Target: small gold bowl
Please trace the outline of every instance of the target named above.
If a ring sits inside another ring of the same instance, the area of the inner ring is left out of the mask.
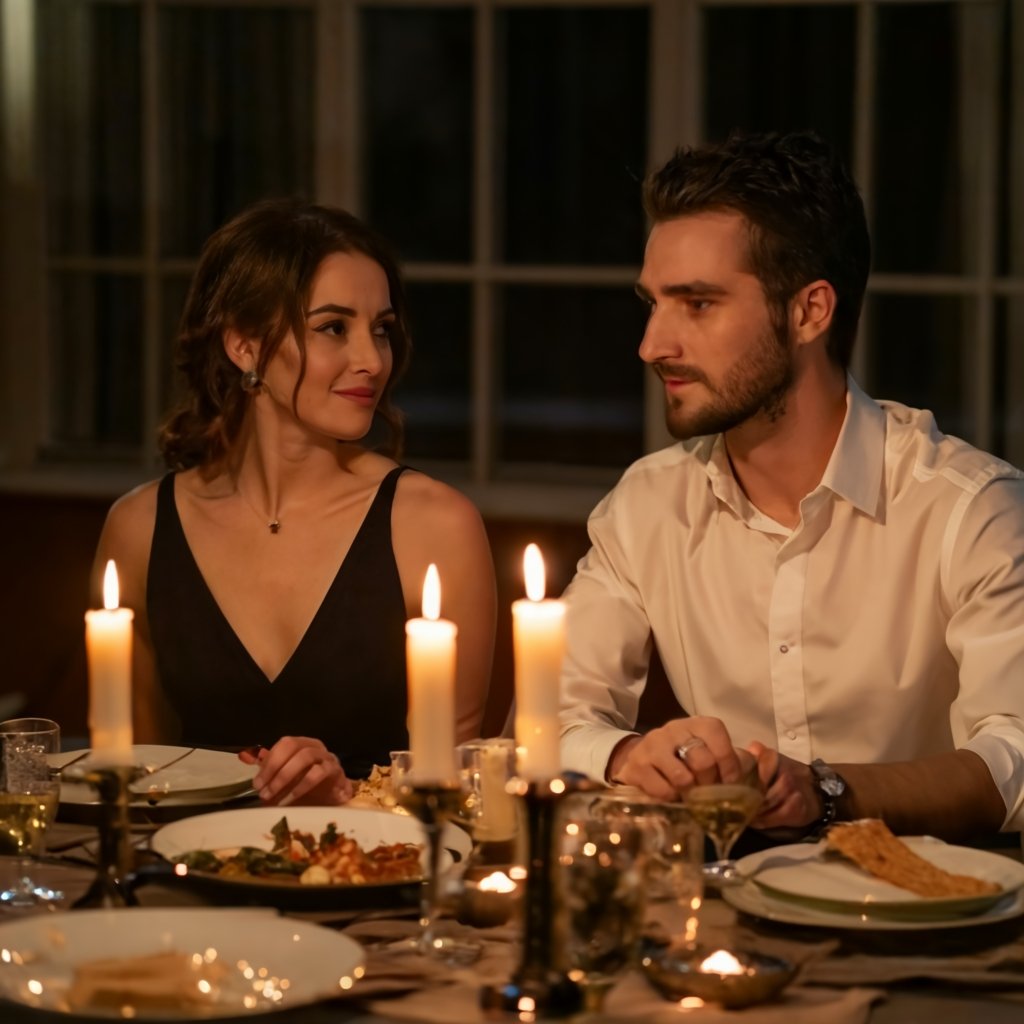
[[[730,1009],[745,1007],[770,1000],[780,993],[793,979],[797,972],[793,965],[782,959],[749,951],[699,950],[681,952],[668,950],[660,954],[642,958],[642,967],[652,985],[667,998],[672,999],[694,996]]]

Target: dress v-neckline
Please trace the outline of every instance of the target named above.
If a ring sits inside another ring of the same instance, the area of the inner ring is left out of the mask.
[[[251,668],[262,682],[269,686],[276,686],[296,661],[316,627],[354,552],[361,541],[385,487],[391,477],[400,474],[404,467],[399,466],[389,471],[380,481],[355,534],[320,602],[299,638],[297,643],[275,676],[271,678],[258,663],[241,639],[233,625],[224,612],[208,584],[199,566],[184,530],[176,500],[176,488],[172,482],[170,505],[174,514],[174,523],[189,557],[190,564],[215,613]]]

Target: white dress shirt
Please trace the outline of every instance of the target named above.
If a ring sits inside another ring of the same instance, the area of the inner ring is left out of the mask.
[[[567,591],[567,651],[562,684],[562,766],[602,779],[613,747],[634,728],[653,639],[679,703],[689,714],[721,718],[739,747],[757,739],[802,762],[880,763],[907,760],[957,749],[971,749],[986,762],[1007,806],[1006,829],[1024,830],[1024,472],[937,430],[932,413],[869,399],[850,378],[845,422],[820,484],[800,502],[800,523],[790,530],[757,511],[732,476],[721,435],[685,441],[635,462],[588,519],[591,545]]]

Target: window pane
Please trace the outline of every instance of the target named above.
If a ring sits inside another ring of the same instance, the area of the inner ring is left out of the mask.
[[[847,163],[851,154],[855,55],[855,11],[850,7],[793,7],[763,9],[735,8],[710,9],[705,14],[705,134],[708,139],[723,140],[733,128],[751,131],[814,129],[826,139]]]
[[[957,140],[964,111],[960,108],[956,5],[945,3],[878,6],[878,62],[876,96],[875,181],[873,238],[875,270],[894,272],[958,272],[967,268],[960,229],[960,209],[964,186]]]
[[[439,284],[409,283],[408,294],[412,320],[413,352],[410,367],[397,388],[396,403],[406,416],[406,453],[411,457],[465,460],[470,456],[471,304],[469,287],[461,284]]]
[[[499,458],[506,462],[546,462],[623,467],[642,454],[643,396],[644,367],[636,352],[644,329],[645,312],[628,288],[568,288],[517,286],[504,289],[503,340],[500,368],[501,391],[498,410]]]
[[[974,301],[955,297],[876,295],[867,300],[872,343],[872,395],[877,398],[894,400],[912,407],[930,409],[935,415],[940,431],[974,442],[974,411],[970,403],[974,373]]]
[[[167,256],[193,256],[214,229],[251,202],[269,196],[312,193],[313,172],[313,91],[314,69],[311,13],[302,10],[193,8],[175,6],[160,10],[160,82],[164,116],[160,124],[161,250]]]
[[[503,243],[498,249],[509,262],[634,263],[642,249],[644,225],[638,187],[644,173],[646,146],[648,15],[646,9],[576,8],[570,9],[515,9],[498,13],[500,64],[504,72],[505,120],[501,162],[505,181]]]
[[[471,255],[473,14],[469,9],[436,10],[376,9],[362,12],[365,155],[363,164],[364,204],[369,221],[396,244],[404,259],[467,261]]]
[[[126,454],[136,454],[142,431],[141,352],[138,340],[142,334],[142,294],[140,278],[120,275],[92,275],[63,273],[52,275],[50,307],[53,311],[50,346],[54,376],[51,382],[52,439],[57,446],[106,451],[114,455],[123,448]]]
[[[161,417],[170,409],[179,390],[180,380],[174,365],[174,348],[182,312],[191,278],[174,276],[164,280],[162,288],[162,320],[160,338],[161,347],[159,356]]]
[[[138,255],[141,251],[141,181],[139,11],[137,7],[75,0],[52,0],[38,6],[42,115],[39,121],[47,180],[49,251],[59,255]]]
[[[994,364],[997,368],[993,417],[996,428],[994,452],[1019,467],[1024,467],[1024,296],[998,301],[996,309],[997,326],[996,331],[997,343]]]

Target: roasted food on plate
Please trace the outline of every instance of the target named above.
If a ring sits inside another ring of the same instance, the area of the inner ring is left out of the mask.
[[[364,850],[355,839],[338,832],[335,822],[329,823],[318,838],[311,833],[289,828],[286,816],[282,817],[271,829],[273,844],[270,850],[248,846],[227,850],[194,850],[174,859],[193,870],[214,873],[225,878],[252,878],[278,881],[292,881],[308,885],[356,885],[393,883],[418,879],[422,876],[421,845],[409,843],[381,844],[370,850]]]
[[[833,825],[827,835],[827,848],[840,854],[874,876],[926,898],[944,898],[992,894],[999,891],[1001,887],[990,881],[966,875],[953,874],[938,867],[914,852],[891,832],[883,821],[876,819],[864,819],[857,821]]]

